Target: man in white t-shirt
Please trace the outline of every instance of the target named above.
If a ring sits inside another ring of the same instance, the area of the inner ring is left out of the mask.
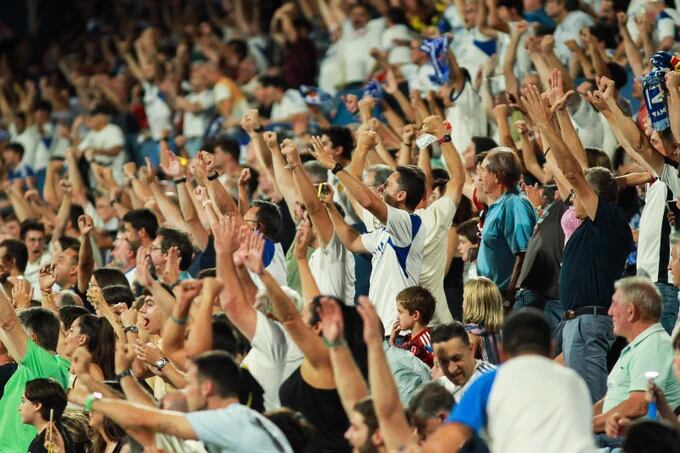
[[[449,174],[450,178],[442,193],[438,193],[439,198],[428,206],[415,212],[423,218],[423,223],[427,230],[421,275],[419,284],[429,290],[435,298],[436,306],[432,324],[451,322],[453,319],[448,306],[443,284],[446,271],[447,245],[448,236],[456,210],[462,196],[462,191],[465,181],[465,173],[460,155],[454,147],[441,118],[437,114],[423,120],[422,133],[432,134],[443,141],[440,146]],[[420,149],[419,163],[425,166],[430,159],[429,149]]]
[[[341,85],[356,83],[363,83],[369,76],[375,64],[375,60],[370,54],[371,50],[380,47],[382,34],[385,27],[385,18],[371,19],[370,12],[365,4],[355,4],[350,9],[347,20],[342,24],[342,34],[337,43],[338,54],[337,59]]]
[[[297,89],[286,89],[285,81],[281,77],[273,76],[261,76],[258,80],[260,87],[255,96],[259,98],[265,103],[271,105],[270,119],[268,121],[262,120],[265,124],[276,123],[286,123],[291,124],[296,120],[308,113],[308,109],[303,97]]]
[[[589,393],[584,381],[573,370],[555,363],[550,359],[552,352],[551,328],[542,313],[534,309],[523,309],[512,313],[504,322],[501,354],[504,364],[497,369],[480,376],[467,390],[447,419],[447,423],[430,436],[423,447],[423,451],[449,451],[452,445],[460,445],[472,437],[474,433],[485,432],[491,453],[557,452],[590,453],[595,451],[591,422],[592,412]]]
[[[199,152],[203,143],[203,138],[210,124],[210,113],[214,103],[213,90],[208,87],[202,66],[193,66],[191,70],[190,83],[193,91],[185,96],[178,96],[175,101],[176,107],[184,112],[183,121],[183,134],[187,141],[185,147],[192,158]]]
[[[287,271],[284,251],[280,243],[276,241],[276,237],[281,227],[282,220],[280,210],[275,204],[264,201],[255,201],[250,209],[245,214],[243,219],[246,225],[262,233],[265,241],[263,253],[263,260],[265,268],[280,285],[286,285],[287,281]],[[260,288],[262,287],[259,277],[253,273],[250,273],[254,283]]]
[[[337,210],[332,200],[332,194],[327,194],[324,198],[324,203],[340,240],[352,253],[371,253],[373,257],[369,296],[386,330],[392,327],[396,319],[396,295],[404,288],[417,285],[420,278],[425,238],[427,233],[420,216],[413,212],[422,200],[425,193],[425,177],[421,169],[415,166],[399,166],[395,171],[379,189],[377,194],[365,186],[335,161],[330,153],[318,148],[315,156],[319,162],[334,173],[349,192],[365,210],[370,211],[385,227],[370,233],[361,235],[351,228]],[[364,141],[364,145],[371,149],[375,144],[375,133],[368,133],[371,138]]]
[[[680,13],[674,9],[666,7],[663,2],[654,0],[647,2],[644,8],[648,24],[654,24],[654,28],[652,34],[653,41],[655,45],[655,49],[669,51],[674,47],[678,40],[680,25]]]
[[[570,40],[575,40],[580,47],[582,43],[580,35],[581,28],[588,27],[594,24],[594,20],[588,15],[579,9],[579,4],[577,0],[548,0],[546,3],[546,13],[558,24],[553,34],[555,42],[555,54],[567,68],[571,57],[571,53],[565,43]]]
[[[108,167],[112,167],[113,175],[117,182],[122,183],[124,179],[122,168],[125,161],[125,153],[123,149],[125,141],[123,133],[120,127],[110,122],[110,112],[102,108],[95,108],[86,119],[86,124],[89,130],[79,144],[78,147],[84,154],[86,160]]]

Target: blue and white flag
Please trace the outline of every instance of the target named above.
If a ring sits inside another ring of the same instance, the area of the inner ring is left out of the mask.
[[[313,86],[305,85],[301,85],[299,89],[305,100],[306,104],[311,105],[316,105],[318,106],[330,103],[334,100],[331,95],[317,87]]]
[[[371,96],[376,100],[382,100],[382,87],[380,83],[376,80],[370,80],[363,88],[363,97],[367,96]]]
[[[431,63],[436,73],[429,77],[432,82],[438,85],[444,85],[450,80],[450,70],[448,58],[448,37],[445,36],[431,39],[427,39],[422,42],[420,49],[428,54]]]

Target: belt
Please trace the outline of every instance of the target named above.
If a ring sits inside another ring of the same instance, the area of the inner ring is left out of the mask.
[[[596,315],[607,316],[608,314],[608,308],[603,307],[599,306],[585,306],[583,307],[578,307],[574,309],[565,311],[564,316],[564,320],[569,320],[574,319],[579,316],[588,314],[598,316]]]

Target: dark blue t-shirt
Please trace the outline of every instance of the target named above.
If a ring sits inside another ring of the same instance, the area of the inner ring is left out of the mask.
[[[576,307],[595,306],[609,307],[614,290],[614,282],[622,276],[626,259],[630,252],[633,243],[632,234],[620,208],[599,198],[595,220],[586,219],[575,231],[565,246],[560,274],[560,300],[565,311]]]

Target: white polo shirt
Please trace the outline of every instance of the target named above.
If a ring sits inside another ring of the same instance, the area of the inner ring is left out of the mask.
[[[196,103],[200,105],[202,110],[198,112],[185,112],[183,119],[183,135],[187,138],[203,137],[210,124],[211,115],[209,111],[214,105],[214,98],[212,90],[207,89],[197,93],[191,93],[186,96],[186,100],[192,103]]]
[[[308,110],[304,99],[298,90],[290,89],[285,91],[282,100],[272,105],[270,117],[272,121],[278,121],[286,118],[292,115],[307,112]]]
[[[420,216],[416,214],[411,214],[406,211],[387,205],[388,212],[386,226],[371,233],[361,235],[362,242],[366,250],[373,255],[370,282],[369,299],[373,303],[386,331],[392,327],[396,319],[396,296],[402,290],[409,287],[418,285],[420,279],[425,239],[427,232]]]

